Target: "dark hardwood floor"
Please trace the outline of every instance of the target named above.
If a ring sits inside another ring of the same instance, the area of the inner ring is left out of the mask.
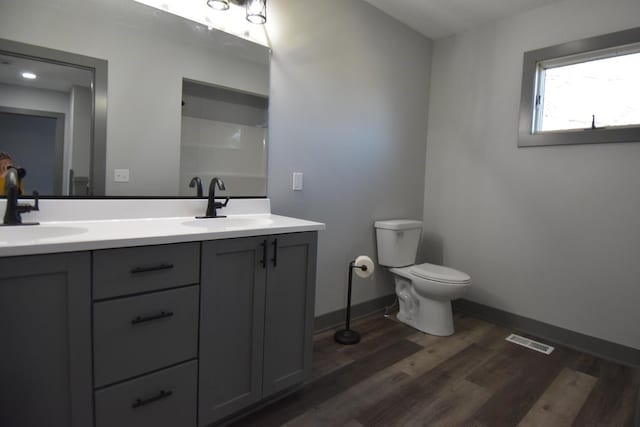
[[[353,329],[362,334],[362,342],[354,346],[341,346],[333,341],[333,330],[315,336],[313,378],[302,389],[236,422],[233,426],[346,426],[350,427],[375,426],[538,426],[543,427],[566,426],[633,426],[636,401],[640,382],[640,371],[566,348],[558,347],[548,356],[505,341],[511,330],[456,313],[456,334],[450,337],[437,337],[423,334],[393,319],[375,315],[354,322]]]

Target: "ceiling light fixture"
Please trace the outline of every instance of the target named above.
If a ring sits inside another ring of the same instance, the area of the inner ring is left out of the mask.
[[[36,74],[35,74],[31,72],[24,72],[21,74],[23,78],[32,80],[37,78]]]
[[[262,24],[266,23],[266,0],[207,0],[207,5],[213,9],[221,11],[228,10],[230,7],[230,2],[238,6],[244,6],[246,9],[246,20],[254,24]]]
[[[262,24],[266,23],[266,0],[249,0],[246,4],[246,19],[250,22],[254,24]]]
[[[229,0],[207,0],[207,5],[213,9],[218,10],[226,10],[230,9]]]

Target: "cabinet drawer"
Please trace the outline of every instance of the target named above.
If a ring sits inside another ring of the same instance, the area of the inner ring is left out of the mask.
[[[188,287],[102,302],[94,303],[94,378],[96,387],[102,386],[197,357],[197,342],[199,307],[199,286]]]
[[[94,251],[93,272],[94,299],[101,299],[198,283],[199,279],[199,243],[190,243]]]
[[[141,427],[145,426],[164,427],[196,427],[196,406],[197,362],[193,361],[130,381],[115,385],[95,392],[96,427]]]

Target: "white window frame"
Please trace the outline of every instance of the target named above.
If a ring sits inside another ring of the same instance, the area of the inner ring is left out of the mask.
[[[544,70],[560,66],[575,64],[592,60],[618,56],[628,53],[640,51],[640,27],[632,29],[561,44],[527,52],[524,54],[518,142],[518,147],[621,142],[640,142],[640,125],[549,131],[539,131],[541,115],[537,106],[543,104],[540,96],[544,91]]]

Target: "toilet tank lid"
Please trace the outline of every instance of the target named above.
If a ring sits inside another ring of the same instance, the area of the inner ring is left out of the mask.
[[[376,221],[374,225],[375,228],[394,230],[399,230],[418,229],[422,227],[422,221],[403,219],[398,219],[396,220],[390,220]]]

